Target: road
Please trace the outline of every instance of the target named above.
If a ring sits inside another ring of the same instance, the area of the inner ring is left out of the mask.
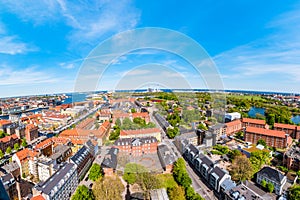
[[[192,185],[195,191],[196,192],[201,195],[201,196],[207,200],[217,200],[217,197],[215,197],[214,193],[206,186],[192,168],[192,165],[191,167],[187,161],[186,164],[186,168],[189,175],[192,180]],[[183,157],[177,149],[173,142],[173,140],[169,139],[165,139],[164,142],[165,144],[169,146],[169,147],[174,153],[177,157],[177,159],[181,157]]]

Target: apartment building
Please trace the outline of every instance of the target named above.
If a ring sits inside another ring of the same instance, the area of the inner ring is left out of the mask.
[[[48,200],[69,200],[76,189],[78,185],[78,181],[77,174],[76,165],[72,163],[65,163],[63,167],[62,167],[56,172],[48,179],[44,182],[41,182],[34,186],[32,190],[34,196],[36,196],[40,195],[44,198]]]
[[[287,168],[291,170],[298,171],[300,170],[300,147],[295,145],[293,145],[290,149],[285,152],[283,158],[283,165],[287,167]]]
[[[144,137],[154,137],[159,141],[161,141],[161,133],[159,128],[148,128],[144,129],[128,130],[121,130],[120,133],[120,138],[127,138]]]
[[[244,137],[246,142],[250,142],[254,144],[256,144],[258,140],[262,139],[263,140],[265,141],[268,146],[279,148],[286,148],[292,144],[292,138],[287,134],[283,131],[272,130],[263,128],[260,128],[249,126],[245,129],[245,132]]]
[[[288,134],[294,139],[300,139],[300,126],[293,125],[289,124],[275,123],[274,126],[274,130],[283,131],[287,134]]]
[[[238,132],[242,130],[242,123],[240,119],[238,119],[225,123],[226,133],[227,136],[231,136]]]
[[[264,128],[268,129],[269,127],[265,120],[256,119],[248,118],[242,118],[242,126],[243,128],[247,128],[249,125],[249,127]]]
[[[152,154],[157,152],[157,150],[158,142],[156,138],[152,136],[153,137],[145,137],[137,138],[139,137],[133,138],[120,138],[114,142],[114,147],[119,149],[119,151],[127,154],[133,156],[140,156],[146,154]]]

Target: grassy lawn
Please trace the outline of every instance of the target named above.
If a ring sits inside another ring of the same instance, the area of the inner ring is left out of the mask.
[[[161,188],[172,188],[178,186],[178,185],[174,179],[172,174],[161,174],[157,175],[157,177],[158,179],[161,184]]]
[[[264,100],[264,99],[260,97],[262,96],[258,96],[254,95],[255,96],[251,95],[238,95],[232,94],[228,94],[225,96],[230,97],[241,99],[244,99],[251,100],[252,97],[254,101],[255,100]]]

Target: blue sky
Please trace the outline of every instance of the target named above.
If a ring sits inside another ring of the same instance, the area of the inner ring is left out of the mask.
[[[273,1],[269,0],[263,1],[254,0],[242,1],[225,0],[219,1],[202,0],[188,1],[122,1],[75,1],[54,0],[26,1],[8,1],[0,0],[0,97],[34,94],[41,94],[73,91],[76,80],[85,58],[103,41],[117,33],[131,29],[147,27],[161,27],[181,32],[198,42],[210,56],[215,63],[222,79],[225,89],[234,89],[287,92],[300,93],[300,1]],[[144,49],[123,56],[112,62],[108,70],[103,74],[96,89],[109,89],[137,87],[136,82],[140,88],[155,85],[177,88],[189,87],[196,88],[207,87],[202,79],[185,60],[169,52]],[[177,77],[185,81],[176,81]]]

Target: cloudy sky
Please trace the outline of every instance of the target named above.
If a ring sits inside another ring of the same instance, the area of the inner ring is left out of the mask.
[[[0,97],[65,92],[73,92],[84,67],[90,63],[86,62],[97,50],[101,50],[103,42],[115,37],[120,32],[147,27],[158,27],[184,34],[204,48],[200,56],[205,66],[205,59],[211,59],[225,89],[235,89],[300,93],[300,1],[293,1],[289,0],[281,1],[268,0],[264,1],[253,0],[239,1],[230,0],[176,1],[128,1],[124,0],[114,1],[105,0],[93,1],[38,0],[38,1],[0,0]],[[106,60],[103,56],[98,58],[95,64],[100,63],[107,65],[106,70],[98,74],[91,73],[99,78],[95,89],[133,89],[154,86],[178,88],[208,88],[207,82],[203,71],[197,71],[190,62],[176,53],[171,49],[156,49],[146,48],[142,45],[143,41],[139,41],[140,48],[111,60]],[[161,43],[166,41],[148,33],[143,40],[154,39]],[[176,39],[172,41],[181,49],[185,45]],[[185,51],[190,54],[196,53],[187,45]],[[117,46],[124,40],[129,38],[119,38]],[[135,38],[130,39],[129,44],[136,43]]]

